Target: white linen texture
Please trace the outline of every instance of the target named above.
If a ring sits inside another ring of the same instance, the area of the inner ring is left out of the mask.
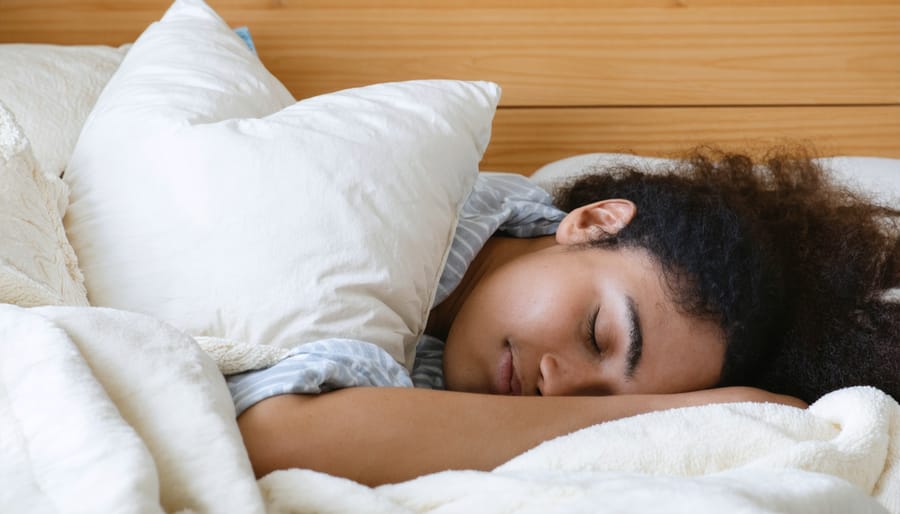
[[[151,317],[99,307],[21,307],[0,305],[0,416],[4,458],[0,460],[0,511],[23,513],[119,512],[313,513],[538,513],[555,512],[719,514],[726,511],[753,514],[847,513],[900,514],[900,405],[876,389],[861,387],[842,390],[824,396],[807,410],[773,404],[743,403],[676,409],[604,423],[544,443],[490,472],[450,471],[427,475],[407,482],[370,488],[349,480],[307,470],[277,471],[256,482],[241,442],[227,388],[213,362],[186,335]]]
[[[0,82],[0,98],[15,116],[25,132],[31,139],[35,159],[40,170],[49,175],[61,176],[72,152],[83,124],[101,91],[116,69],[127,51],[128,45],[117,47],[93,45],[5,44],[0,44],[0,68],[4,77]]]
[[[887,158],[839,156],[819,158],[814,160],[830,173],[836,181],[871,197],[874,201],[887,205],[896,205],[900,200],[900,160]],[[665,168],[677,161],[664,158],[639,156],[631,154],[615,153],[586,153],[571,156],[543,165],[531,175],[531,179],[546,189],[552,191],[569,180],[598,169],[619,165],[636,166],[642,169]]]
[[[91,307],[43,307],[27,309],[10,305],[0,305],[0,418],[0,434],[4,458],[0,460],[0,512],[35,513],[262,512],[259,492],[234,419],[234,409],[223,378],[212,361],[187,335],[152,317],[117,310]]]
[[[39,170],[33,157],[29,140],[11,112],[0,100],[0,242],[0,302],[26,306],[47,305],[88,305],[82,275],[77,264],[76,256],[66,237],[62,217],[68,202],[68,191],[65,184],[55,175],[46,175]]]
[[[248,345],[284,348],[331,337],[359,339],[377,344],[408,369],[413,363],[415,343],[422,332],[462,203],[470,191],[488,140],[500,88],[488,82],[422,81],[378,85],[324,95],[297,102],[208,6],[199,0],[179,0],[135,42],[89,116],[65,174],[73,194],[65,225],[79,258],[91,304],[151,314],[197,336],[236,371],[228,345],[234,345],[243,359]],[[271,362],[281,351],[249,352],[248,367]]]

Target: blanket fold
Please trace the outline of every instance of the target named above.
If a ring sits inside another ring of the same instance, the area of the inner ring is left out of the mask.
[[[0,406],[0,446],[2,453],[0,460],[0,512],[121,512],[126,513],[163,512],[158,503],[159,485],[153,457],[136,432],[120,415],[116,406],[96,379],[74,343],[65,332],[39,314],[10,305],[0,305]],[[103,494],[88,494],[101,487]]]
[[[594,426],[545,443],[497,468],[501,472],[552,469],[563,471],[613,471],[676,476],[701,476],[741,467],[763,470],[800,470],[831,475],[852,483],[877,499],[892,513],[900,513],[900,406],[889,395],[870,387],[855,387],[833,392],[823,397],[805,410],[776,404],[742,403],[700,406],[651,413]]]
[[[0,506],[2,512],[208,512],[263,513],[265,509],[234,419],[234,411],[224,379],[213,363],[189,337],[169,325],[147,316],[105,308],[47,307],[27,309],[6,305],[0,307],[0,363],[3,373],[0,385],[4,458],[0,459],[2,487]],[[13,462],[5,458],[8,452],[22,457]],[[48,508],[31,508],[37,500]]]
[[[652,413],[593,426],[546,442],[490,472],[448,471],[375,488],[309,470],[285,470],[255,480],[234,417],[234,409],[220,370],[192,338],[156,319],[123,311],[86,307],[23,308],[0,304],[0,491],[0,512],[143,512],[302,513],[310,512],[449,513],[627,512],[788,514],[812,512],[900,514],[900,405],[885,393],[863,386],[830,393],[805,410],[780,405],[747,403],[702,406]]]

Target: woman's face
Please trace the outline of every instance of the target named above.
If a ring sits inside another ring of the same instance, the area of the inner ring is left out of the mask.
[[[598,395],[685,392],[713,387],[719,380],[725,352],[724,335],[716,323],[681,314],[669,298],[660,267],[643,250],[585,248],[564,244],[557,245],[513,259],[480,280],[458,312],[447,337],[444,360],[445,381],[448,389],[481,393],[535,395]]]

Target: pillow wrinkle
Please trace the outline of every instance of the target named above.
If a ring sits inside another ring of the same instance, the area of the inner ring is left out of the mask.
[[[86,118],[97,97],[127,51],[128,45],[117,47],[78,45],[74,46],[39,44],[1,44],[0,49],[0,68],[5,73],[0,83],[0,98],[14,115],[25,133],[31,137],[32,150],[38,169],[49,175],[61,176]]]
[[[164,17],[141,35],[102,94],[83,131],[66,174],[73,200],[65,221],[94,304],[155,315],[192,335],[217,341],[214,352],[233,373],[235,361],[256,365],[278,353],[246,351],[246,345],[285,348],[328,338],[349,338],[377,344],[399,363],[411,368],[416,342],[421,335],[461,207],[477,176],[478,164],[487,145],[500,89],[493,83],[440,80],[378,84],[295,101],[212,9],[200,0],[177,0]],[[254,359],[232,359],[237,355],[255,355]]]

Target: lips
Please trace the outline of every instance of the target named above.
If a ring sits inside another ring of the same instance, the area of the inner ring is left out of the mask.
[[[522,394],[522,387],[515,369],[515,359],[511,359],[511,369],[510,390],[510,394],[518,396]]]
[[[508,395],[521,395],[522,388],[516,372],[511,349],[507,344],[499,360],[496,374],[495,387],[497,394]]]
[[[511,393],[511,378],[513,375],[512,355],[509,346],[506,346],[500,357],[497,367],[497,371],[495,379],[495,388],[496,394],[507,395]]]

